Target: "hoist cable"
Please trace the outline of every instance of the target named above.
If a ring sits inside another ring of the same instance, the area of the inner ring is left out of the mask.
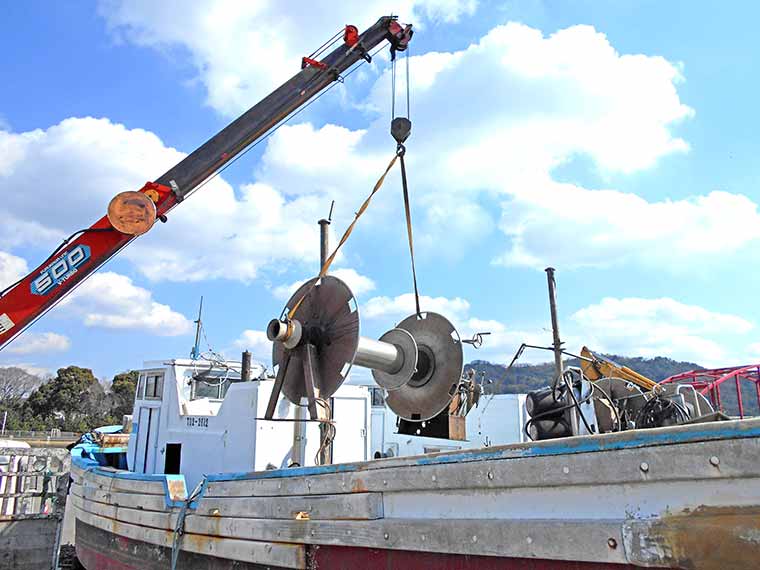
[[[407,119],[410,119],[410,86],[409,63],[409,49],[407,46],[406,55],[406,102],[407,106],[406,111]]]
[[[324,51],[335,43],[341,34],[344,33],[344,29],[341,28],[330,38],[308,56],[310,58],[315,58]]]
[[[396,87],[396,59],[394,58],[391,63],[391,74],[392,86],[391,90],[392,92],[391,103],[392,101],[391,120],[395,117],[395,109]]]

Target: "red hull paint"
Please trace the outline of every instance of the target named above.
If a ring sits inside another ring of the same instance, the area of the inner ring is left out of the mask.
[[[606,563],[574,562],[539,559],[517,558],[499,558],[488,556],[471,556],[392,550],[351,547],[316,546],[311,549],[309,558],[311,563],[310,567],[315,570],[388,570],[392,569],[407,570],[580,570],[637,570],[635,566]]]
[[[94,550],[82,545],[76,545],[76,551],[77,557],[82,565],[88,570],[136,570],[134,565],[126,564],[112,558],[105,554]]]

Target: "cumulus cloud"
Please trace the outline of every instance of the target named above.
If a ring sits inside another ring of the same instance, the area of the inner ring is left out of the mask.
[[[75,229],[88,226],[102,216],[111,197],[120,191],[140,188],[147,179],[158,177],[186,155],[164,145],[155,134],[139,129],[128,129],[107,119],[71,118],[44,130],[16,133],[0,132],[0,171],[0,192],[4,197],[0,213],[7,222],[0,227],[0,246],[6,249],[28,244],[50,249]],[[222,177],[216,177],[170,214],[168,225],[160,224],[127,248],[122,255],[133,261],[139,270],[151,280],[195,281],[213,278],[226,278],[247,281],[255,279],[263,267],[285,264],[313,258],[318,236],[317,226],[310,219],[318,205],[316,198],[307,196],[289,200],[267,183],[244,184],[237,193]],[[6,267],[11,261],[0,257],[0,267]]]
[[[415,301],[413,293],[406,293],[395,297],[381,296],[370,298],[360,309],[360,313],[367,318],[377,318],[400,319],[415,313]],[[434,297],[422,295],[420,299],[420,307],[423,312],[434,312],[442,314],[452,321],[458,321],[464,319],[469,312],[470,304],[467,300],[457,297],[450,299],[442,296]]]
[[[234,115],[246,109],[299,71],[301,58],[319,46],[340,26],[350,22],[363,30],[385,15],[399,14],[402,20],[422,24],[426,22],[454,22],[474,12],[477,4],[475,0],[374,0],[366,2],[331,2],[315,7],[314,3],[301,0],[288,2],[286,6],[277,2],[220,0],[186,3],[137,0],[102,0],[99,10],[119,39],[165,51],[177,49],[189,54],[197,70],[198,78],[206,88],[208,104],[223,114]]]
[[[263,363],[267,366],[271,366],[272,350],[272,342],[268,340],[265,332],[257,330],[245,329],[233,344],[236,348],[242,351],[247,350],[251,352],[252,358]]]
[[[486,239],[501,245],[493,260],[503,265],[584,267],[634,262],[669,266],[701,256],[736,252],[759,240],[760,222],[756,202],[745,196],[718,191],[681,200],[650,200],[611,189],[591,189],[555,180],[553,170],[582,154],[602,171],[628,173],[648,168],[667,155],[688,151],[688,144],[673,131],[694,112],[680,100],[676,86],[683,80],[681,66],[656,56],[618,53],[603,34],[588,26],[574,26],[547,36],[525,25],[512,23],[495,27],[479,41],[460,51],[422,54],[411,59],[414,88],[414,132],[407,155],[414,206],[415,233],[422,252],[443,256],[460,256]],[[124,251],[148,278],[184,281],[224,278],[252,281],[265,269],[312,260],[317,234],[314,213],[323,209],[330,198],[341,198],[335,212],[341,228],[357,203],[356,188],[369,190],[390,156],[386,116],[355,130],[336,125],[293,124],[283,127],[268,141],[254,181],[235,190],[223,178],[217,178],[170,215],[169,226],[160,226]],[[164,145],[153,133],[93,119],[70,119],[48,129],[16,134],[0,131],[0,190],[13,188],[1,210],[11,222],[0,229],[0,246],[9,249],[23,243],[52,244],[73,228],[92,223],[115,191],[139,187],[147,178],[158,176],[185,155]],[[186,44],[199,60],[202,51],[182,42],[208,41],[188,32],[230,19],[237,6],[181,9],[166,34],[149,34],[146,22],[156,25],[175,11],[163,6],[115,1],[104,8],[116,29],[141,29],[146,40]],[[377,198],[362,224],[397,236],[402,229],[400,199]],[[369,113],[386,109],[390,83],[386,72],[377,78],[364,106]],[[56,209],[45,208],[45,191],[55,179],[55,196],[70,196]],[[241,20],[258,17],[269,8],[251,2]],[[265,45],[265,54],[274,53],[277,44]],[[394,172],[387,185],[398,184]],[[387,221],[399,219],[399,228]]]
[[[556,180],[555,170],[582,155],[601,173],[632,173],[653,167],[661,158],[689,151],[688,143],[675,134],[678,125],[694,116],[694,110],[681,101],[676,87],[683,81],[682,66],[657,56],[618,53],[603,34],[588,26],[573,26],[545,37],[539,30],[511,22],[493,29],[476,43],[461,51],[424,54],[411,59],[414,101],[414,132],[407,157],[414,200],[417,243],[431,255],[459,256],[500,229],[503,247],[493,260],[499,264],[540,268],[551,262],[568,268],[633,263],[672,267],[698,257],[736,252],[760,239],[760,219],[755,202],[747,196],[720,191],[678,199],[647,199],[610,188],[594,189]],[[358,187],[370,186],[387,161],[387,122],[385,116],[364,128],[353,130],[330,124],[319,127],[309,124],[285,126],[272,137],[257,172],[260,178],[294,193],[317,192],[346,197]],[[383,112],[391,93],[388,72],[377,78],[364,109]],[[389,202],[381,199],[374,202],[368,223],[374,218],[387,225]]]
[[[360,297],[376,288],[375,282],[370,278],[357,272],[356,270],[349,268],[337,268],[329,272],[331,275],[340,279],[346,283],[356,297]],[[280,300],[287,301],[307,279],[305,279],[288,284],[284,284],[276,287],[272,290],[274,296]]]
[[[68,350],[71,345],[69,338],[64,335],[51,332],[36,333],[27,331],[5,348],[4,352],[17,355],[38,354],[57,352],[62,352]]]
[[[93,275],[59,304],[61,314],[79,317],[86,326],[116,329],[127,329],[142,330],[161,336],[175,336],[188,333],[192,328],[191,321],[167,305],[155,301],[150,291],[135,285],[129,277],[112,272],[101,272]]]
[[[0,251],[0,290],[14,283],[19,279],[28,274],[29,269],[26,260],[3,251]]]
[[[746,335],[754,328],[754,324],[740,316],[716,312],[694,305],[688,305],[669,298],[650,299],[636,298],[605,298],[600,302],[581,309],[572,315],[572,320],[585,333],[588,345],[599,351],[604,352],[648,357],[663,356],[687,360],[704,365],[726,365],[728,361],[737,358],[736,352],[725,344],[727,337]]]

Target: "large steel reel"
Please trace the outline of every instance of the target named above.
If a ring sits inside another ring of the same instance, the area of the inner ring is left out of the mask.
[[[332,275],[308,280],[293,295],[287,304],[285,314],[298,307],[289,320],[272,320],[267,329],[267,335],[273,342],[273,365],[278,371],[272,398],[268,410],[273,410],[280,391],[293,403],[301,403],[302,398],[330,398],[345,380],[353,364],[372,369],[375,381],[387,391],[387,404],[398,416],[411,421],[425,421],[439,414],[450,402],[462,373],[463,361],[462,344],[454,327],[446,318],[436,313],[423,313],[420,317],[413,315],[383,335],[379,341],[360,337],[359,313],[353,294],[344,282]]]
[[[463,369],[463,347],[456,329],[447,319],[438,313],[429,312],[422,314],[420,319],[416,314],[408,317],[398,324],[398,328],[408,331],[416,341],[418,350],[418,359],[416,371],[407,384],[396,390],[387,392],[386,403],[401,418],[412,421],[424,421],[433,418],[448,406],[456,391]]]
[[[300,403],[302,398],[307,397],[304,361],[307,357],[305,344],[313,346],[313,355],[316,363],[315,386],[320,398],[330,398],[345,380],[355,357],[359,339],[359,315],[353,294],[345,283],[336,277],[326,276],[321,279],[315,278],[306,282],[293,294],[286,307],[287,312],[303,298],[294,317],[301,326],[302,344],[289,350],[283,342],[273,342],[273,366],[278,368],[284,364],[286,357],[290,358],[282,385],[282,392],[292,403]]]

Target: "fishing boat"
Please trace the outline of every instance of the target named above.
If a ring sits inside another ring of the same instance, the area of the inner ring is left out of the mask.
[[[77,556],[88,570],[155,568],[387,568],[487,568],[620,570],[639,567],[727,569],[756,567],[760,544],[760,419],[729,419],[714,411],[708,401],[691,387],[672,384],[646,390],[622,378],[604,377],[592,382],[582,369],[564,371],[560,379],[580,378],[524,399],[523,413],[531,412],[520,432],[536,440],[505,432],[513,441],[487,445],[466,434],[473,387],[462,373],[462,343],[448,319],[435,313],[413,314],[375,341],[359,336],[358,309],[349,288],[332,275],[305,282],[283,311],[298,306],[290,324],[276,318],[266,330],[273,341],[273,377],[250,372],[259,368],[245,362],[152,361],[141,373],[130,433],[82,443],[72,450],[71,503],[75,512]],[[369,369],[387,407],[397,416],[395,438],[438,440],[441,451],[408,456],[387,453],[389,440],[373,451],[372,387],[347,381],[352,367]],[[552,425],[572,426],[569,436],[545,425],[553,417]],[[460,449],[444,450],[459,441]]]

